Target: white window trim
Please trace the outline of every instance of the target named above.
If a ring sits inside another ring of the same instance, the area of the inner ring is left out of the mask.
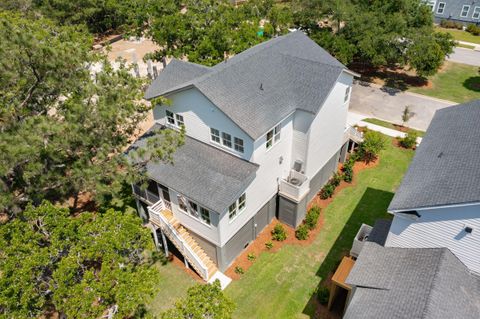
[[[280,123],[274,126],[274,127],[267,131],[267,132],[265,135],[265,145],[267,152],[270,150],[281,141],[282,122],[280,122]],[[266,146],[268,145],[269,138],[268,140],[268,134],[273,131],[271,141],[272,139],[272,143],[270,146]],[[275,131],[278,127],[279,129],[277,133],[275,133]],[[277,138],[278,135],[278,140]]]
[[[212,142],[219,145],[221,144],[221,131],[215,128],[210,127],[210,138],[211,142]],[[214,136],[217,137],[219,141],[215,141],[213,138],[214,134],[213,134],[212,130],[214,130],[218,132],[218,133],[219,134]]]
[[[436,13],[439,14],[444,14],[445,10],[446,4],[445,2],[439,2]],[[440,13],[440,9],[443,10]],[[441,7],[442,4],[443,6],[444,7],[440,8]]]
[[[244,140],[235,136],[233,138],[233,150],[236,152],[243,154],[245,150],[245,145]],[[240,148],[241,146],[242,151],[237,150],[237,144]],[[242,144],[236,143],[236,139],[237,140],[241,141]]]
[[[480,6],[475,6],[474,9],[472,16],[472,19],[480,19]],[[477,17],[475,17],[475,13],[477,13]]]
[[[351,86],[348,86],[345,92],[344,99],[344,104],[348,103],[350,100],[352,88]]]
[[[177,202],[177,204],[180,212],[194,220],[199,222],[209,228],[213,227],[212,226],[211,221],[212,221],[211,214],[212,211],[198,204],[198,203],[186,198],[185,196],[181,196],[187,201],[187,211],[183,210]],[[210,224],[207,223],[202,219],[201,214],[201,209],[203,208],[209,212],[209,214]],[[190,203],[188,202],[191,202],[197,205],[198,213],[198,217],[195,216],[190,213],[190,206],[189,208]],[[178,202],[178,197],[177,196],[177,200]]]
[[[463,5],[462,8],[460,15],[460,17],[464,18],[467,17],[468,17],[468,12],[469,14],[470,8],[472,6],[468,5]],[[465,15],[463,15],[464,10],[465,8],[469,8],[468,9]]]
[[[243,156],[244,153],[245,155],[245,140],[236,136],[233,135],[227,132],[224,132],[218,129],[214,128],[213,129],[218,130],[219,134],[220,141],[218,142],[212,139],[212,134],[210,130],[210,142],[220,148],[228,151],[236,155]],[[225,133],[231,136],[232,147],[229,147],[223,144],[223,138],[222,133]],[[235,150],[235,138],[239,139],[243,141],[243,146],[244,152],[242,152]],[[211,129],[213,128],[211,127],[209,128]]]
[[[182,117],[183,121],[183,124],[181,125],[185,126],[185,119],[183,115],[176,113],[168,109],[166,109],[165,112],[166,125],[170,127],[172,127],[180,129],[181,127],[182,126],[178,124],[179,122],[177,118],[178,116]],[[170,123],[168,120],[169,116],[166,114],[169,112],[174,116],[169,118],[173,118],[174,123]]]
[[[236,201],[230,205],[229,206],[227,209],[228,219],[229,217],[229,223],[231,223],[235,221],[246,209],[246,193],[242,193]],[[245,194],[245,205],[240,211],[239,208],[239,201],[242,196],[244,196]],[[236,213],[231,219],[230,216],[230,206],[234,205],[235,203],[235,207]]]

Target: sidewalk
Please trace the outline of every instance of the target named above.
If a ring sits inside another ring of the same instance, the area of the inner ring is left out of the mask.
[[[475,51],[480,51],[480,44],[470,42],[462,41],[455,41],[457,42],[464,45],[473,46]]]
[[[348,112],[347,119],[347,124],[351,126],[365,127],[371,130],[376,131],[388,136],[398,138],[396,137],[403,138],[406,136],[406,133],[396,130],[391,129],[381,126],[367,122],[363,121],[365,119],[369,117],[367,116],[352,112]],[[422,139],[421,137],[417,137],[417,145],[421,144]]]

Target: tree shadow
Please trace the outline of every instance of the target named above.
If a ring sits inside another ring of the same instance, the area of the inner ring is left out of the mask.
[[[471,77],[467,79],[463,82],[463,86],[467,89],[476,92],[480,92],[480,76],[474,76],[476,77]]]
[[[387,208],[393,197],[394,193],[372,188],[367,188],[348,219],[338,237],[317,271],[316,275],[321,280],[317,288],[323,287],[329,285],[330,279],[344,256],[348,255],[354,238],[362,223],[373,226],[377,219],[393,218],[387,212]],[[341,318],[341,313],[333,313],[325,315],[326,306],[319,306],[317,299],[316,293],[313,293],[302,312],[312,318],[318,318],[319,307],[322,308],[322,318]]]

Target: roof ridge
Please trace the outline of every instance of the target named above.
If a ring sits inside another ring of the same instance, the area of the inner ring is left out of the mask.
[[[209,70],[210,70],[213,68],[211,67],[200,64],[188,61],[187,61],[173,57],[170,62],[169,65],[172,62],[176,61],[177,62],[186,64],[197,67],[202,68]]]
[[[292,55],[287,53],[286,53],[281,52],[277,53],[287,58],[290,58],[303,61],[310,62],[317,64],[321,64],[321,65],[337,68],[347,69],[344,65],[340,63],[342,65],[335,65],[328,63],[323,62],[321,61],[317,61],[310,59]]]
[[[437,249],[441,252],[438,257],[438,261],[435,268],[435,274],[429,286],[428,292],[426,299],[425,304],[422,315],[422,318],[428,318],[428,313],[430,308],[429,305],[432,298],[432,293],[437,282],[438,273],[441,266],[444,262],[444,258],[445,252],[449,249],[447,248],[435,248]]]

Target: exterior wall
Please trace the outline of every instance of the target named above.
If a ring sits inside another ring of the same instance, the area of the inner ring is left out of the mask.
[[[435,18],[435,22],[438,23],[444,19],[448,20],[452,20],[465,23],[473,23],[477,24],[480,23],[480,18],[474,19],[473,15],[475,7],[480,7],[480,0],[469,0],[471,1],[463,0],[430,0],[429,3],[434,6],[433,13]],[[462,7],[465,5],[469,5],[470,9],[466,17],[461,17]],[[438,8],[440,3],[445,3],[445,8],[442,14],[438,14]]]
[[[197,243],[211,259],[212,261],[216,262],[217,260],[217,248],[215,245],[194,232],[190,230],[189,229],[189,233],[192,237]]]
[[[311,124],[308,136],[308,146],[305,175],[310,179],[317,174],[341,147],[343,143],[343,139],[346,123],[349,101],[344,102],[345,93],[347,88],[352,85],[353,80],[353,76],[343,72],[320,110]]]
[[[171,102],[171,106],[166,106],[158,105],[153,109],[154,120],[163,125],[167,125],[165,109],[172,112],[183,116],[187,135],[205,143],[215,146],[248,160],[252,157],[253,149],[253,140],[228,117],[205,97],[201,92],[194,88],[175,93],[168,96]],[[232,137],[232,144],[234,136],[243,139],[244,143],[244,154],[240,153],[212,141],[211,142],[210,127],[217,129],[221,132],[229,133]]]
[[[480,205],[444,208],[424,210],[417,210],[421,217],[417,220],[408,219],[407,217],[395,216],[390,229],[385,246],[395,247],[418,248],[447,247],[471,270],[480,274]],[[473,232],[469,234],[464,231],[465,226],[469,226],[473,228]]]
[[[308,136],[309,129],[311,124],[315,117],[315,115],[310,113],[299,110],[295,112],[293,120],[292,145],[292,153],[290,167],[293,167],[295,161],[299,160],[303,162],[305,169],[305,165],[307,158]]]
[[[341,149],[339,148],[321,169],[317,173],[310,181],[310,191],[307,197],[308,201],[312,200],[315,196],[326,183],[337,169],[339,161],[339,158]]]
[[[220,232],[220,247],[226,244],[230,239],[234,235],[273,197],[278,193],[278,182],[280,178],[287,176],[290,171],[293,123],[293,114],[282,121],[281,137],[279,142],[275,144],[270,148],[266,150],[266,134],[254,142],[254,152],[251,161],[260,165],[256,173],[256,177],[245,191],[246,195],[246,206],[244,210],[237,215],[234,219],[230,220],[228,214],[228,209],[221,213],[219,226]]]

